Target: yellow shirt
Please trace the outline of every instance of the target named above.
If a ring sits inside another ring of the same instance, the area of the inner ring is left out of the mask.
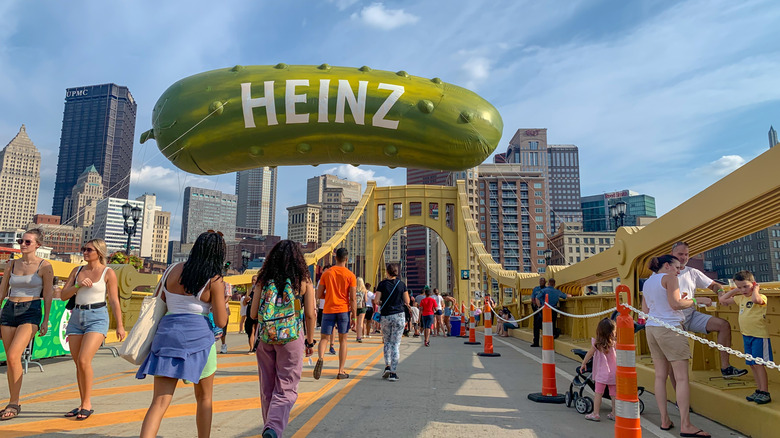
[[[764,294],[759,294],[766,304],[762,305],[757,304],[752,301],[752,296],[745,296],[740,294],[733,296],[733,300],[739,305],[739,322],[740,330],[743,335],[761,338],[769,338],[766,320],[766,306],[767,298]]]

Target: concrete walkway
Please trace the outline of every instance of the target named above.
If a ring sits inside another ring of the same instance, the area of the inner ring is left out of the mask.
[[[401,345],[400,381],[393,383],[380,378],[384,365],[381,340],[375,337],[358,344],[351,335],[347,380],[336,380],[337,356],[326,355],[323,376],[318,382],[312,379],[312,367],[305,363],[298,399],[285,436],[298,437],[485,437],[612,437],[614,423],[606,419],[608,403],[602,409],[602,422],[588,422],[573,409],[560,405],[535,404],[527,399],[527,394],[541,390],[541,351],[516,338],[495,338],[495,349],[502,357],[485,358],[474,355],[483,347],[464,345],[461,338],[432,338],[431,347],[423,347],[420,339],[404,338]],[[152,377],[140,381],[134,378],[135,367],[102,349],[94,359],[95,377],[93,400],[95,414],[84,422],[62,418],[63,414],[79,405],[74,366],[69,358],[45,359],[43,374],[33,367],[25,377],[20,418],[0,423],[0,436],[5,438],[29,436],[55,437],[74,436],[100,436],[123,437],[138,436],[141,422],[151,399]],[[245,335],[232,334],[228,336],[230,354],[220,355],[215,387],[212,437],[234,437],[260,436],[262,429],[255,355],[247,355]],[[159,432],[162,437],[195,437],[194,398],[192,386],[181,384]],[[680,435],[677,426],[671,434],[658,429],[660,420],[653,395],[645,394],[642,398],[646,407],[642,422],[645,436],[671,437]],[[567,391],[576,363],[558,354],[558,391]],[[693,423],[717,437],[733,437],[741,435],[694,414]],[[7,386],[0,386],[0,399],[7,403]],[[677,409],[670,408],[675,424],[679,424]]]

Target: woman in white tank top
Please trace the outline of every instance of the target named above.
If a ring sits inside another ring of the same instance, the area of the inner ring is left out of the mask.
[[[681,329],[685,317],[681,310],[696,305],[696,300],[681,299],[677,276],[680,270],[680,262],[675,256],[665,255],[651,259],[650,268],[654,273],[644,282],[642,307],[644,312],[649,314],[646,329],[647,340],[653,361],[655,373],[655,394],[661,417],[661,429],[668,430],[674,426],[668,414],[667,405],[666,380],[671,367],[676,381],[676,396],[681,418],[680,433],[695,434],[699,429],[691,424],[689,412],[690,396],[688,370],[688,361],[690,357],[690,349],[687,338],[662,325],[658,321]],[[711,304],[710,298],[697,298],[702,304]]]
[[[66,417],[74,417],[78,421],[85,420],[94,412],[91,401],[91,394],[93,378],[92,359],[106,338],[109,326],[109,317],[105,299],[108,298],[117,325],[116,334],[120,342],[124,339],[125,335],[118,292],[118,284],[115,272],[106,266],[107,254],[106,243],[100,239],[94,239],[87,242],[81,249],[86,265],[73,269],[61,293],[61,300],[69,300],[75,293],[75,306],[71,313],[66,331],[67,339],[72,357],[76,366],[77,378],[81,401],[79,406],[65,414]]]
[[[22,256],[6,264],[6,268],[0,284],[0,305],[7,295],[8,299],[3,308],[0,318],[0,329],[7,358],[7,370],[9,385],[9,403],[0,413],[0,419],[7,420],[15,417],[21,412],[20,399],[23,371],[21,359],[24,351],[37,332],[44,336],[47,331],[52,295],[53,271],[51,264],[37,256],[36,251],[43,243],[43,233],[37,229],[32,229],[25,232],[18,242]]]

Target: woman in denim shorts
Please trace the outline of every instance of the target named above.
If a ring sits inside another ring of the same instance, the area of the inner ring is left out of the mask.
[[[73,417],[77,420],[84,420],[92,414],[91,393],[93,378],[92,359],[107,335],[109,326],[109,317],[106,305],[107,296],[117,324],[116,335],[120,342],[125,336],[118,294],[117,277],[113,270],[106,266],[107,247],[102,239],[92,239],[81,248],[86,265],[73,269],[61,294],[62,300],[69,300],[75,293],[75,306],[72,311],[66,332],[71,354],[76,366],[78,384],[81,402],[79,406],[65,414],[66,417]]]
[[[31,229],[24,233],[21,239],[17,240],[22,254],[21,258],[8,262],[0,287],[0,303],[8,297],[0,317],[0,329],[7,358],[7,372],[9,384],[9,403],[0,413],[0,420],[9,420],[16,417],[22,411],[19,403],[23,374],[22,355],[37,331],[43,336],[47,333],[53,288],[53,270],[50,263],[35,255],[36,251],[43,243],[43,235],[39,229]],[[43,298],[43,310],[41,304],[41,298]]]

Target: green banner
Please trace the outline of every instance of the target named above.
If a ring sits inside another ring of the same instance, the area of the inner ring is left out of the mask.
[[[32,359],[38,359],[65,355],[69,354],[69,346],[66,340],[66,330],[71,312],[65,309],[66,302],[56,299],[52,301],[47,334],[42,336],[36,333],[33,350]],[[4,347],[0,343],[0,361],[6,361],[6,356]]]

